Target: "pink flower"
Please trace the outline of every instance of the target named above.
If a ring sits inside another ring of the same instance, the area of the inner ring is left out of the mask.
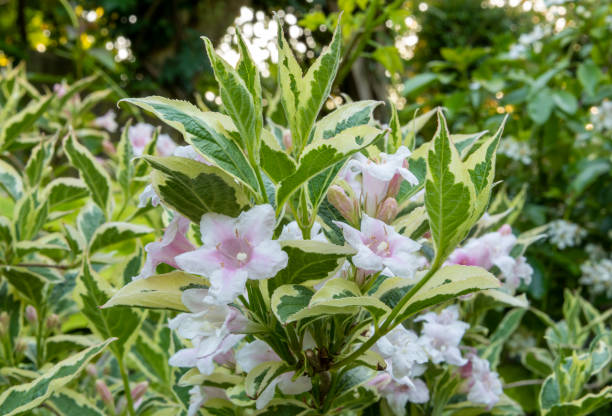
[[[68,91],[68,86],[65,81],[63,79],[61,83],[55,83],[53,86],[53,90],[59,98],[63,97]]]
[[[345,240],[359,252],[351,258],[355,266],[370,272],[382,271],[386,266],[396,275],[408,278],[412,278],[422,263],[418,256],[413,253],[419,250],[420,245],[414,241],[397,233],[394,228],[377,219],[364,214],[361,221],[361,231],[341,222],[335,221],[336,225],[342,229]]]
[[[229,303],[237,296],[243,293],[247,279],[264,279],[274,276],[287,265],[288,256],[281,248],[279,242],[272,240],[275,223],[274,209],[269,205],[258,205],[240,214],[239,218],[231,218],[224,215],[213,213],[203,214],[201,222],[201,231],[203,246],[196,250],[179,255],[175,259],[182,270],[207,277],[211,283],[210,294],[218,303]]]
[[[438,314],[431,312],[422,315],[416,318],[415,321],[424,321],[422,332],[422,342],[433,363],[438,364],[442,362],[446,362],[453,365],[463,365],[467,362],[461,355],[459,348],[459,344],[465,332],[470,326],[466,323],[459,320],[459,313],[457,305],[451,305]]]
[[[157,152],[162,156],[171,156],[175,150],[177,146],[175,142],[171,139],[169,135],[165,134],[160,134],[157,139],[156,148]]]
[[[295,372],[291,371],[280,375],[273,380],[260,395],[256,401],[256,408],[259,410],[265,407],[274,397],[276,386],[278,386],[282,393],[286,395],[296,395],[311,390],[312,386],[310,378],[306,376],[300,376],[294,379]],[[264,342],[259,340],[256,340],[243,346],[238,352],[236,358],[238,364],[247,374],[260,364],[273,361],[281,361],[280,357]]]
[[[488,361],[479,357],[472,353],[468,355],[469,362],[461,369],[461,375],[467,378],[468,394],[468,400],[475,403],[485,404],[489,410],[499,401],[499,397],[503,394],[503,390],[499,375],[495,372],[490,370],[490,365]]]
[[[147,258],[142,270],[138,276],[133,277],[134,280],[145,278],[155,274],[155,269],[159,264],[164,263],[176,268],[179,268],[175,260],[177,255],[193,250],[195,248],[186,237],[190,221],[186,218],[175,212],[174,218],[168,226],[161,241],[149,243],[144,247],[147,254]]]
[[[128,130],[128,137],[133,147],[134,155],[138,156],[142,155],[146,147],[151,141],[153,137],[154,127],[149,124],[141,122],[129,127]]]
[[[116,131],[118,126],[117,122],[115,121],[116,115],[114,111],[108,110],[103,116],[96,118],[93,122],[94,126],[98,127],[103,128],[112,133]]]
[[[200,408],[209,400],[215,398],[227,399],[227,395],[223,389],[215,387],[203,386],[193,386],[189,391],[190,396],[188,412],[187,415],[190,416],[196,416]]]
[[[237,309],[221,304],[207,302],[208,290],[204,289],[188,289],[183,292],[182,301],[191,313],[181,313],[169,321],[169,327],[177,331],[179,336],[191,340],[193,347],[180,350],[170,358],[170,365],[182,367],[197,367],[202,374],[209,375],[214,371],[215,363],[221,364],[231,360],[231,350],[245,335],[238,333],[244,330],[247,321]]]
[[[402,416],[406,416],[406,406],[408,402],[417,403],[426,403],[429,399],[429,392],[426,384],[421,379],[417,379],[404,383],[393,380],[388,373],[381,373],[371,380],[369,384],[376,387],[381,396],[385,398],[391,409],[395,415]]]
[[[402,178],[413,184],[418,184],[418,179],[407,168],[406,158],[411,154],[410,150],[404,146],[401,146],[396,153],[391,155],[381,152],[377,161],[370,160],[360,153],[348,163],[347,167],[355,172],[361,172],[362,176],[362,197],[364,201],[365,209],[366,213],[371,216],[375,216],[379,204],[388,196],[396,196]]]

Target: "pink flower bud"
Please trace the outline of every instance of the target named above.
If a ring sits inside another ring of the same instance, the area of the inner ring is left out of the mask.
[[[26,341],[22,339],[18,339],[15,345],[15,352],[18,354],[22,354],[26,351],[27,347],[27,345]]]
[[[388,197],[396,197],[399,192],[401,184],[403,180],[403,177],[398,173],[396,173],[392,178],[390,182],[389,182],[387,194]]]
[[[25,310],[25,315],[27,320],[32,324],[36,323],[38,319],[37,312],[36,310],[32,305],[28,305]]]
[[[512,234],[512,229],[510,225],[509,224],[505,224],[497,231],[502,235],[508,235]]]
[[[48,317],[46,321],[46,325],[49,330],[52,330],[60,326],[60,320],[58,315],[54,313]]]
[[[398,204],[394,197],[389,197],[378,207],[378,211],[376,217],[381,220],[389,224],[397,216],[398,210]]]
[[[103,140],[102,145],[103,149],[107,154],[112,155],[116,154],[116,149],[114,145],[111,141],[107,140]]]
[[[328,199],[331,204],[338,210],[343,217],[351,223],[354,223],[357,218],[357,212],[354,201],[346,195],[345,191],[341,187],[337,185],[333,185],[329,188],[328,195]]]
[[[282,142],[284,146],[287,151],[291,151],[293,145],[292,140],[291,132],[290,131],[286,131],[283,135],[282,140]]]
[[[143,397],[145,393],[148,388],[149,384],[147,381],[146,381],[139,383],[131,389],[131,394],[133,401],[137,401]]]
[[[102,400],[106,405],[110,407],[114,407],[114,402],[113,397],[108,387],[104,381],[102,380],[97,380],[95,383],[95,387]]]
[[[98,374],[95,365],[91,364],[89,364],[86,368],[86,370],[89,375],[94,378],[97,378]]]

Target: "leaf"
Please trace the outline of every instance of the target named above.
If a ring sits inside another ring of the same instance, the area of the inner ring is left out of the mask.
[[[403,96],[409,96],[418,91],[437,80],[438,80],[438,75],[434,73],[421,73],[423,74],[418,74],[410,78],[405,82],[401,91]]]
[[[45,274],[41,272],[41,268],[30,268],[11,266],[3,266],[0,271],[14,289],[29,302],[37,306],[43,306],[48,286],[48,284],[56,284],[62,282],[62,278],[53,274]]]
[[[104,416],[105,414],[102,410],[98,409],[86,396],[73,390],[64,388],[54,394],[46,400],[45,404],[53,410],[57,415],[64,416]]]
[[[193,105],[185,101],[167,99],[163,97],[152,96],[145,98],[130,98],[121,100],[138,106],[145,110],[150,112],[167,124],[182,133],[185,139],[189,143],[208,160],[212,161],[218,166],[240,181],[254,192],[259,188],[255,173],[243,153],[237,145],[240,141],[238,131],[230,117],[215,112],[203,112]]]
[[[246,150],[249,155],[255,155],[258,151],[257,145],[262,126],[262,112],[257,113],[254,98],[241,75],[216,53],[210,39],[202,37],[217,81],[219,85],[220,95],[225,109],[234,122],[239,132],[239,141]],[[242,55],[240,68],[245,76],[252,79],[245,80],[254,88],[255,78],[259,80],[257,72],[247,52],[246,56]]]
[[[249,199],[232,177],[216,166],[211,166],[189,159],[178,157],[160,157],[144,156],[149,165],[155,170],[152,175],[152,183],[161,200],[167,205],[198,224],[202,215],[209,212],[220,213],[233,217],[237,216],[249,203]]]
[[[32,151],[25,167],[25,171],[26,177],[29,187],[33,188],[37,186],[42,178],[43,171],[48,165],[53,155],[55,140],[48,140],[37,145]]]
[[[560,404],[554,405],[547,409],[542,409],[542,416],[585,416],[590,415],[598,409],[612,402],[612,386],[607,386],[597,393],[588,394],[576,400]]]
[[[535,123],[540,125],[545,123],[549,118],[552,112],[554,105],[552,91],[548,88],[543,88],[527,103],[527,111],[529,116]]]
[[[87,186],[81,179],[64,177],[65,178],[56,178],[47,184],[43,191],[43,199],[46,199],[49,203],[50,210],[62,204],[74,201],[80,199],[90,194]]]
[[[396,322],[402,321],[426,308],[463,295],[485,289],[497,288],[501,286],[499,280],[489,272],[482,268],[474,266],[451,265],[442,268],[435,273],[405,304]],[[384,281],[379,291],[382,292]]]
[[[11,387],[5,391],[0,396],[0,415],[9,416],[24,412],[38,406],[56,391],[76,378],[85,367],[89,361],[102,352],[114,339],[111,338],[95,346],[89,348],[60,362],[54,366],[47,372],[36,379],[29,383]]]
[[[439,109],[438,114],[438,128],[428,152],[427,159],[427,175],[425,185],[425,203],[436,251],[436,261],[441,263],[456,246],[467,234],[473,224],[472,217],[474,210],[475,193],[474,186],[460,158],[459,153],[450,139],[443,113]]]
[[[281,89],[281,100],[292,135],[293,140],[297,148],[301,150],[308,143],[310,135],[319,112],[329,95],[337,72],[340,60],[340,52],[342,43],[341,26],[339,20],[334,33],[330,45],[322,52],[302,78],[302,72],[282,32],[282,25],[279,19],[278,23],[279,77],[279,85]]]
[[[387,153],[394,153],[403,143],[403,136],[399,119],[399,116],[395,104],[391,103],[391,115],[389,123],[390,132],[388,138],[388,148]],[[414,148],[414,142],[412,139],[407,147],[411,150],[415,149]]]
[[[563,111],[571,115],[576,113],[578,109],[578,102],[574,95],[567,91],[563,90],[555,90],[552,97],[555,105]]]
[[[518,328],[524,315],[527,310],[520,308],[522,309],[514,309],[506,314],[493,333],[490,338],[490,344],[484,348],[481,348],[482,352],[478,354],[489,361],[492,369],[496,369],[498,364],[503,347],[505,343]]]
[[[122,188],[125,196],[129,196],[129,190],[131,182],[135,174],[134,162],[132,160],[134,156],[134,150],[131,142],[129,139],[128,133],[131,123],[130,119],[123,128],[119,143],[117,147],[117,154],[118,164],[116,176],[118,182]]]
[[[275,184],[280,182],[295,172],[297,164],[293,158],[284,150],[280,146],[273,136],[268,130],[264,129],[262,132],[262,139],[260,153],[260,164],[265,173],[266,173]]]
[[[337,172],[341,167],[340,163],[345,161],[352,155],[365,148],[383,136],[384,132],[370,126],[356,126],[343,131],[333,139],[314,141],[305,148],[298,165],[296,172],[281,182],[276,194],[277,212],[281,211],[289,198],[298,188],[317,175],[316,181],[309,184],[310,199],[314,206],[321,201],[327,189],[335,178]]]
[[[292,316],[307,307],[314,293],[312,289],[305,286],[297,285],[285,285],[276,289],[273,294],[271,300],[271,306],[273,312],[280,322],[286,322],[290,320]]]
[[[596,159],[584,160],[585,163],[579,163],[579,172],[572,180],[569,185],[569,190],[573,192],[571,198],[575,199],[588,187],[596,181],[600,176],[610,172],[611,165],[607,159],[601,158]]]
[[[596,87],[602,77],[601,69],[591,60],[588,60],[581,63],[578,68],[576,74],[578,79],[584,88],[588,96],[594,96],[596,92]]]
[[[332,277],[343,264],[346,258],[355,254],[355,251],[351,248],[318,241],[308,240],[297,240],[293,241],[285,241],[281,242],[282,249],[287,253],[289,258],[287,266],[282,270],[273,278],[267,281],[270,293],[277,287],[287,284],[301,284],[308,281],[316,281]]]
[[[317,141],[331,139],[349,128],[358,126],[371,124],[374,121],[373,116],[373,110],[383,102],[370,100],[363,100],[342,105],[335,110],[324,117],[315,124],[311,141]]]
[[[70,161],[74,167],[78,169],[81,177],[91,192],[93,200],[103,211],[108,213],[110,209],[110,203],[111,181],[107,172],[102,168],[89,151],[77,141],[72,129],[64,139],[63,143],[64,149]]]
[[[372,53],[372,57],[380,63],[393,75],[400,73],[404,70],[402,60],[396,47],[394,46],[386,46],[384,47],[379,47]]]
[[[530,348],[522,352],[521,357],[521,364],[528,369],[537,375],[543,377],[547,377],[553,371],[554,361],[550,353],[547,349],[539,348]]]
[[[89,242],[95,232],[105,221],[105,216],[101,209],[95,204],[90,203],[82,209],[77,217],[77,226],[80,232],[85,239],[86,242]],[[75,241],[80,242],[78,237],[71,234],[74,238]],[[68,229],[69,225],[68,224],[64,226]]]
[[[15,202],[20,199],[23,193],[23,185],[21,177],[13,167],[6,162],[0,159],[0,185]]]
[[[131,309],[100,309],[111,297],[111,287],[92,270],[87,260],[85,260],[74,291],[74,296],[83,314],[90,324],[91,330],[103,339],[110,338],[117,338],[116,342],[112,344],[111,348],[116,355],[121,360],[125,353],[130,347],[131,342],[136,338],[141,323],[144,316]]]
[[[0,149],[9,149],[15,140],[23,130],[32,128],[36,122],[46,110],[54,97],[53,94],[49,94],[36,100],[32,100],[26,107],[6,120],[4,120],[0,129]]]
[[[277,361],[265,362],[252,369],[248,374],[245,380],[245,389],[248,396],[254,399],[258,397],[275,378],[284,373],[290,371],[289,367],[285,363]]]
[[[153,232],[153,229],[145,226],[127,223],[117,222],[109,222],[101,225],[93,234],[89,248],[89,253],[93,253],[101,249],[111,245],[148,234]]]
[[[182,299],[182,294],[185,290],[195,288],[203,288],[207,287],[206,281],[201,278],[191,275],[181,271],[174,271],[169,273],[158,275],[154,275],[144,279],[134,280],[123,287],[112,296],[101,308],[109,308],[115,306],[125,306],[175,310],[182,311],[189,311],[183,304]]]

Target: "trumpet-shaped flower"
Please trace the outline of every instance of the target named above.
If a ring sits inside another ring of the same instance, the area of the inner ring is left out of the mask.
[[[298,225],[296,221],[292,221],[284,226],[278,239],[279,241],[294,240],[303,240],[302,232]],[[311,236],[310,240],[320,241],[327,242],[326,238],[319,223],[315,222],[311,230]]]
[[[386,224],[382,221],[363,214],[360,231],[346,224],[337,221],[334,223],[342,229],[345,240],[359,252],[351,259],[356,266],[369,272],[376,272],[388,267],[394,274],[402,277],[411,278],[422,263],[418,255],[414,254],[421,246],[411,239],[403,236],[396,232],[393,227]]]
[[[212,374],[216,362],[222,364],[228,360],[228,354],[232,349],[245,335],[239,333],[246,326],[246,320],[236,309],[226,305],[207,302],[208,294],[207,289],[188,289],[183,292],[182,299],[185,306],[189,309],[191,313],[181,313],[169,321],[169,327],[177,332],[179,336],[191,340],[193,347],[180,350],[170,358],[169,363],[174,366],[185,367],[197,367],[200,372],[207,375]]]
[[[276,386],[278,386],[282,393],[288,395],[294,395],[306,392],[312,388],[312,384],[310,378],[306,376],[299,376],[294,381],[293,377],[295,373],[292,371],[280,375],[273,380],[260,395],[257,399],[256,406],[258,410],[263,408],[271,401],[274,396]],[[245,345],[239,350],[236,356],[236,361],[243,371],[248,373],[260,364],[272,361],[281,361],[280,357],[264,342],[256,339],[255,341]]]
[[[459,344],[465,332],[470,326],[466,323],[459,320],[459,313],[457,305],[453,305],[448,307],[438,314],[431,312],[422,315],[415,319],[415,321],[424,321],[422,332],[422,341],[433,363],[437,364],[443,362],[455,365],[463,365],[467,362],[461,355],[459,348]]]
[[[225,390],[216,387],[202,386],[193,386],[189,391],[190,397],[189,401],[188,416],[196,416],[200,408],[209,400],[215,398],[219,398],[226,399],[227,397]]]
[[[360,154],[348,163],[348,168],[355,172],[361,172],[362,176],[362,197],[364,201],[365,210],[368,215],[375,216],[379,204],[388,196],[394,196],[397,192],[402,179],[406,180],[412,184],[418,184],[418,179],[407,168],[406,158],[411,154],[410,150],[404,146],[402,146],[393,154],[380,153],[378,162],[371,160]]]
[[[503,392],[502,384],[497,373],[490,370],[490,366],[489,361],[481,358],[474,354],[468,354],[469,361],[461,368],[461,374],[467,378],[468,395],[467,397],[469,401],[486,405],[489,410],[498,402]]]
[[[275,222],[274,209],[269,205],[258,205],[240,214],[239,218],[232,218],[224,215],[213,213],[203,214],[201,222],[201,231],[203,246],[193,251],[179,255],[175,259],[180,268],[185,271],[207,277],[211,284],[209,295],[216,301],[222,303],[229,303],[237,296],[243,293],[247,279],[265,279],[275,275],[287,265],[288,256],[281,248],[279,242],[272,239]]]
[[[429,391],[426,384],[420,379],[412,380],[404,383],[396,381],[387,373],[379,373],[369,384],[376,387],[381,396],[385,398],[394,414],[398,416],[406,416],[406,406],[408,402],[415,403],[426,403],[429,399]]]
[[[134,277],[133,280],[145,278],[155,274],[155,270],[158,265],[162,263],[178,268],[178,264],[175,261],[175,257],[180,254],[193,250],[195,248],[186,237],[190,221],[186,218],[175,212],[175,216],[166,229],[162,241],[149,243],[144,247],[147,254],[146,262],[139,275]]]
[[[413,377],[421,375],[425,369],[424,365],[428,360],[427,352],[423,348],[423,344],[415,332],[406,329],[400,325],[379,339],[376,344],[376,349],[385,360],[387,366],[387,370],[392,376],[394,380],[402,384],[410,383]]]

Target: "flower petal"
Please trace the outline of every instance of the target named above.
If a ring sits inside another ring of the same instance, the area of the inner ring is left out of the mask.
[[[248,277],[251,279],[260,279],[269,278],[275,276],[278,272],[286,267],[288,262],[288,256],[286,252],[282,250],[280,245],[277,241],[269,240],[260,243],[254,247],[249,260],[245,267],[248,271]]]
[[[261,242],[272,239],[275,226],[275,217],[274,210],[271,205],[267,204],[263,205],[257,205],[247,211],[241,213],[237,220],[237,228],[240,236],[247,239],[251,244],[256,245]]]

